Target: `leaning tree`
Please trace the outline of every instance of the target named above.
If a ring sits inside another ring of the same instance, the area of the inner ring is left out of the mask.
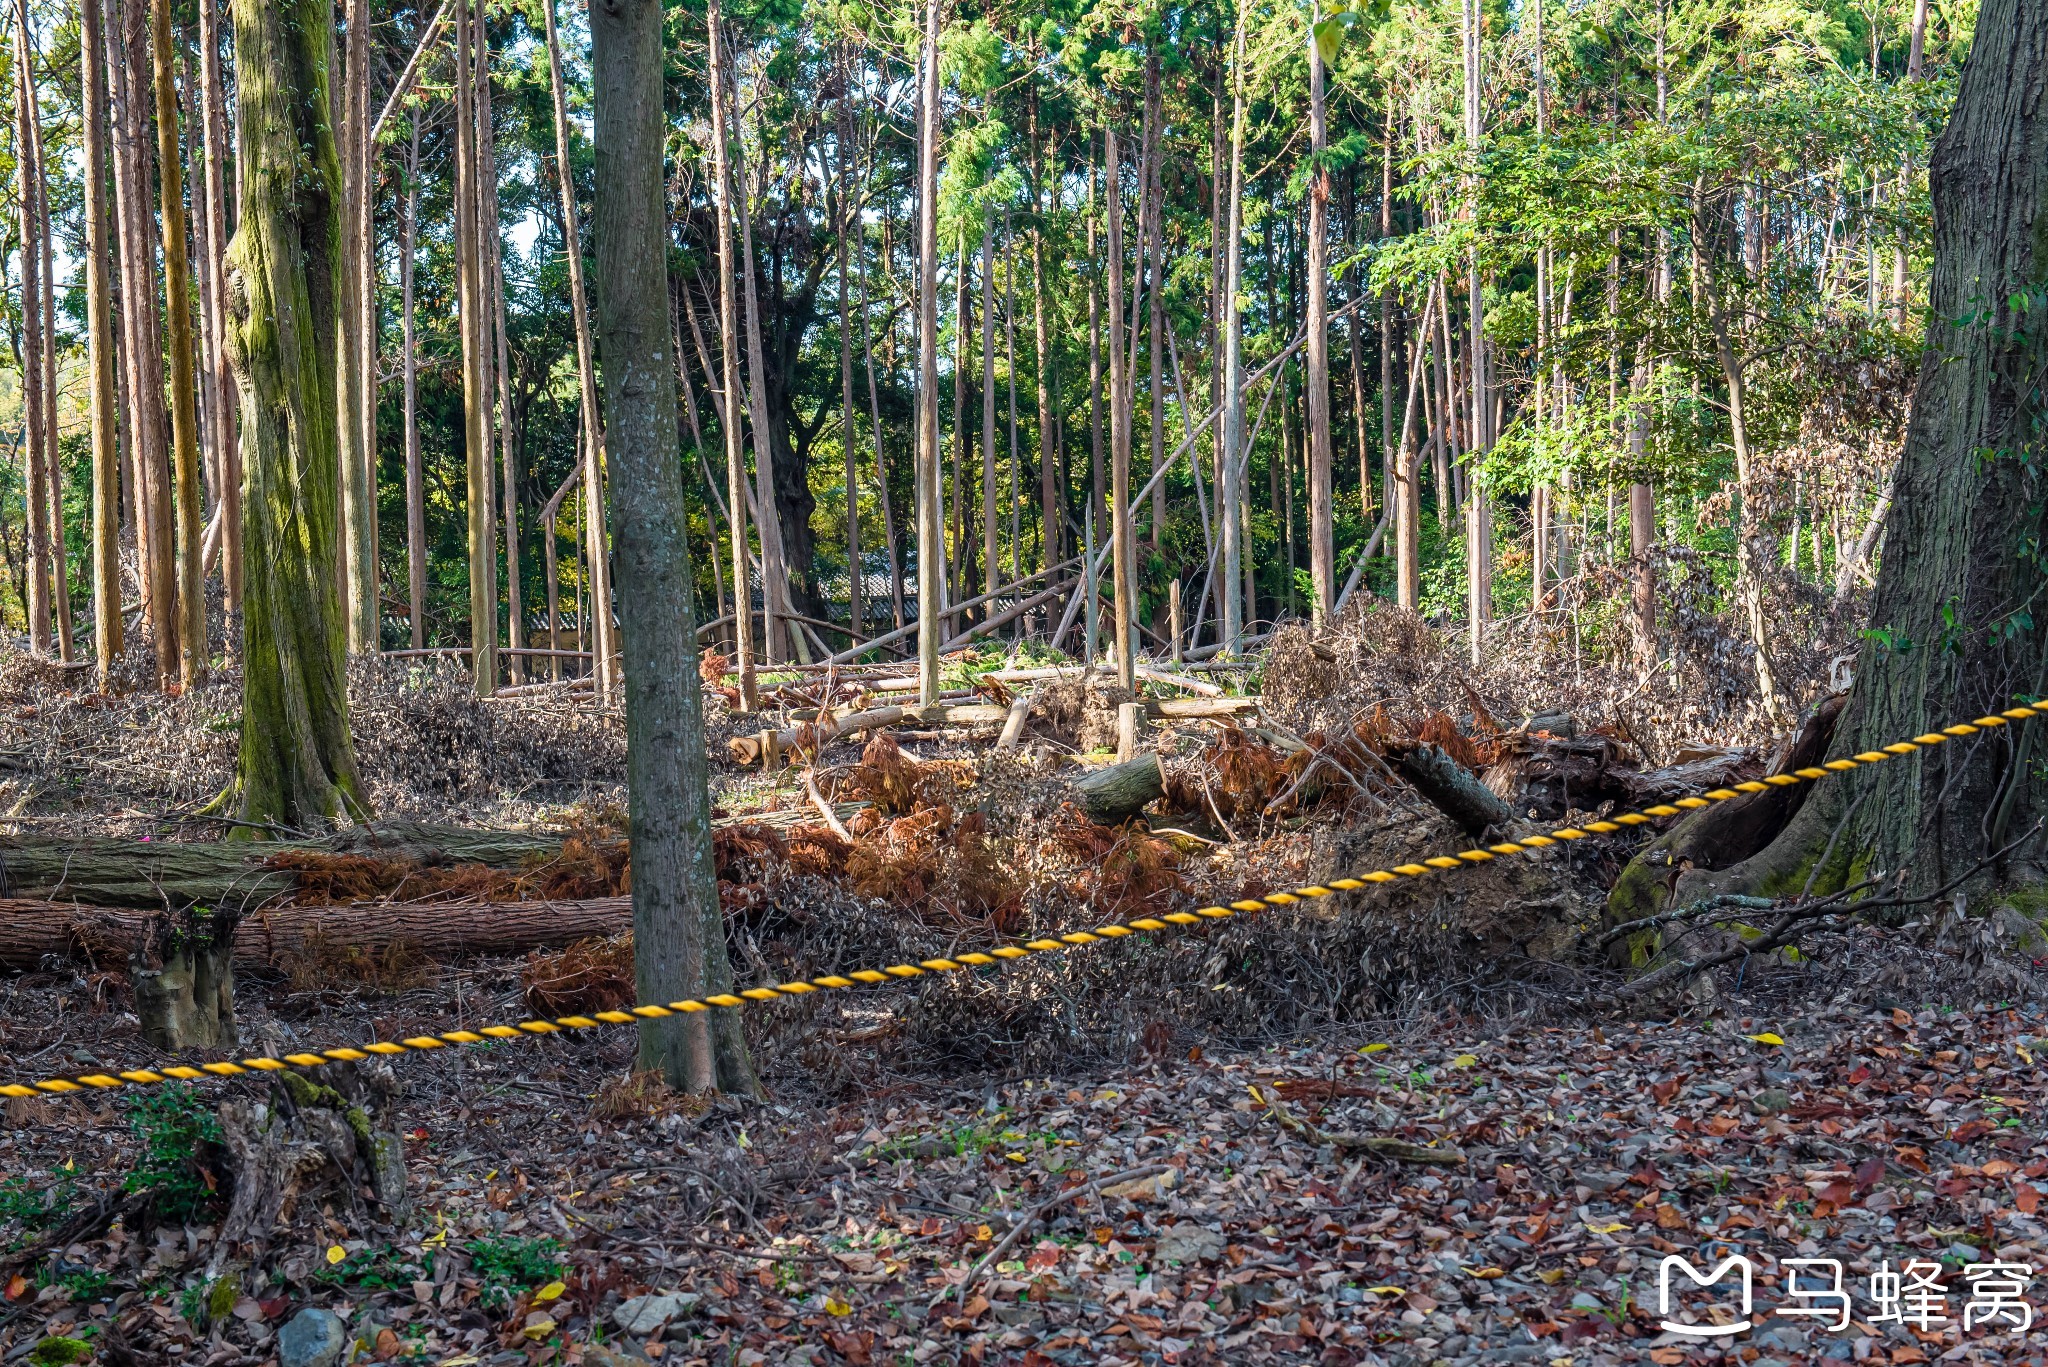
[[[1924,357],[1905,446],[1894,477],[1887,543],[1851,694],[1835,728],[1831,756],[1855,756],[2040,698],[2048,687],[2048,477],[2048,213],[2048,0],[1985,0],[1948,124],[1932,150],[1934,258]],[[1813,789],[1771,839],[1715,851],[1690,841],[1708,865],[1672,880],[1670,896],[1679,903],[1720,892],[1826,893],[1876,878],[1920,894],[1976,872],[1986,887],[2035,885],[2045,877],[2042,839],[2029,835],[2048,810],[2044,721],[2021,721],[1861,766]],[[1624,878],[1618,896],[1648,880]]]
[[[340,251],[340,170],[330,117],[329,60],[333,46],[332,6],[324,0],[233,0],[241,185],[239,225],[228,251],[228,350],[238,380],[246,482],[242,506],[245,555],[243,710],[238,776],[221,806],[239,798],[245,833],[275,826],[305,829],[367,815],[347,724],[344,627],[336,584],[338,449],[336,381]]]

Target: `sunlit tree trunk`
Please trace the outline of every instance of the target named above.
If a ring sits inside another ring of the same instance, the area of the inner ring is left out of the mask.
[[[939,81],[940,0],[925,0],[923,37],[919,56],[918,273],[918,412],[916,492],[919,633],[919,693],[921,706],[936,705],[940,679],[939,613],[944,590],[942,509],[939,471],[937,278],[938,274],[937,203],[940,128]]]
[[[852,97],[853,65],[842,52],[840,65],[841,91],[836,105],[837,129],[839,220],[837,236],[838,318],[841,383],[841,435],[845,474],[845,486],[849,621],[855,638],[865,635],[859,507],[860,496],[857,463],[857,425],[855,413],[851,341],[849,260],[848,239],[861,233],[861,222],[855,192]]]
[[[340,338],[337,396],[345,608],[349,651],[370,654],[379,649],[377,579],[374,560],[375,507],[361,416],[366,375],[360,363],[363,278],[358,244],[365,231],[366,192],[361,180],[365,164],[356,147],[369,138],[366,124],[370,12],[371,0],[348,0],[338,136],[342,175],[342,293],[337,316]],[[480,677],[489,666],[479,664]]]
[[[1120,686],[1128,690],[1135,686],[1135,653],[1133,646],[1135,611],[1135,545],[1130,480],[1132,398],[1126,370],[1127,356],[1124,344],[1124,272],[1119,149],[1114,127],[1105,131],[1105,201],[1109,354],[1113,593],[1115,624],[1115,655]]]
[[[981,312],[981,404],[982,414],[981,487],[983,593],[994,594],[1000,581],[997,506],[998,491],[996,445],[997,427],[997,407],[995,378],[995,235],[992,210],[983,208],[980,272]]]
[[[1232,49],[1232,104],[1225,281],[1222,314],[1223,339],[1223,436],[1218,463],[1219,507],[1223,547],[1221,580],[1218,592],[1221,608],[1221,637],[1225,655],[1240,652],[1244,634],[1242,505],[1246,439],[1240,298],[1242,283],[1242,203],[1244,187],[1243,157],[1246,119],[1244,72],[1246,13],[1240,0]]]
[[[229,231],[226,213],[230,156],[225,121],[217,0],[199,0],[200,40],[200,118],[205,167],[202,210],[211,286],[203,300],[214,344],[208,381],[214,396],[213,458],[218,477],[221,525],[221,572],[228,612],[239,613],[242,599],[241,471],[238,450],[238,391],[226,354],[225,256]]]
[[[711,90],[713,199],[719,239],[716,254],[719,277],[719,334],[724,398],[720,414],[727,462],[728,504],[735,599],[734,641],[743,711],[753,712],[757,706],[747,528],[747,495],[740,412],[742,402],[737,355],[737,309],[734,277],[731,169],[729,165],[730,133],[726,120],[722,14],[719,0],[710,0],[708,11],[708,46]]]
[[[1308,535],[1314,621],[1322,622],[1333,608],[1337,590],[1334,554],[1333,499],[1333,448],[1330,417],[1327,286],[1329,173],[1322,162],[1328,147],[1323,65],[1314,28],[1321,7],[1312,4],[1308,41],[1311,167],[1307,188],[1306,261],[1306,338],[1305,353],[1307,464],[1309,515]]]
[[[565,86],[553,0],[542,0],[549,61],[557,182],[561,200],[564,246],[569,272],[572,316],[577,337],[577,358],[584,447],[584,537],[590,568],[592,596],[597,607],[594,624],[585,618],[585,647],[593,652],[593,671],[600,700],[609,700],[617,672],[617,648],[611,611],[611,573],[605,548],[604,437],[597,393],[595,363],[569,149]],[[735,510],[734,521],[741,524],[741,515]]]
[[[490,87],[488,34],[480,23],[477,81],[480,174],[479,185],[480,246],[486,296],[486,324],[493,348],[497,438],[502,481],[503,535],[506,573],[508,672],[516,682],[527,676],[527,658],[522,652],[527,645],[519,521],[519,476],[511,394],[508,322],[498,211],[500,193]]]
[[[25,481],[24,500],[28,536],[27,609],[31,650],[46,654],[53,647],[51,558],[62,555],[61,547],[53,546],[50,468],[45,426],[52,416],[44,412],[45,391],[41,382],[43,350],[48,340],[42,312],[40,229],[36,214],[35,167],[32,149],[35,123],[40,116],[30,62],[24,58],[30,50],[27,0],[17,0],[14,27],[16,138],[15,142],[20,235],[21,384]]]
[[[1467,261],[1467,282],[1469,337],[1467,396],[1470,415],[1468,446],[1472,455],[1467,521],[1469,653],[1473,665],[1480,663],[1484,628],[1492,616],[1493,534],[1490,497],[1482,466],[1492,444],[1490,363],[1484,328],[1483,279],[1476,249]],[[1464,0],[1465,93],[1464,98],[1466,153],[1476,165],[1484,130],[1480,0]],[[1477,220],[1478,203],[1475,178],[1471,195],[1470,215]]]
[[[104,63],[103,0],[80,0],[80,58],[83,128],[82,143],[88,372],[94,490],[93,555],[94,630],[99,679],[103,688],[110,683],[113,664],[124,648],[119,550],[121,485],[118,400],[110,282],[109,236],[106,67]]]
[[[338,469],[336,382],[342,241],[339,166],[330,120],[328,76],[333,20],[328,0],[234,0],[239,144],[243,160],[238,230],[228,252],[228,348],[241,389],[246,473],[243,712],[236,788],[244,821],[299,830],[366,815],[346,718],[345,633],[335,575]]]
[[[479,248],[477,122],[472,59],[479,46],[476,39],[480,16],[469,0],[457,0],[455,42],[456,49],[455,226],[462,358],[471,642],[474,686],[478,696],[489,696],[497,684],[497,628],[496,553],[493,507],[495,487],[492,464],[485,295]],[[603,612],[601,600],[593,606]]]
[[[61,419],[57,381],[56,304],[56,274],[53,245],[54,229],[48,195],[48,163],[45,152],[42,119],[32,121],[29,154],[32,158],[41,288],[40,311],[45,332],[39,381],[43,390],[45,461],[48,478],[49,539],[51,547],[52,594],[57,652],[61,661],[69,662],[75,659],[68,548],[63,491],[64,480],[59,445]],[[40,107],[32,97],[31,108]]]
[[[1027,139],[1031,160],[1031,186],[1033,224],[1031,230],[1034,364],[1041,510],[1041,569],[1049,569],[1061,560],[1065,543],[1054,430],[1050,340],[1047,302],[1045,236],[1041,217],[1044,212],[1044,177],[1038,126],[1038,98],[1035,85],[1029,95],[1027,109]]]
[[[153,59],[170,388],[173,464],[176,494],[177,594],[180,648],[179,679],[188,688],[204,675],[208,661],[201,544],[203,524],[196,402],[197,394],[177,93],[174,81],[170,0],[153,0],[154,24]]]

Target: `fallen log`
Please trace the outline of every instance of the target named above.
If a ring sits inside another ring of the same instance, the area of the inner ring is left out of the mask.
[[[26,835],[0,837],[0,898],[30,898],[111,907],[182,908],[198,904],[237,912],[289,898],[298,890],[299,872],[292,864],[293,856],[349,854],[434,867],[470,862],[500,869],[517,869],[560,852],[561,838],[395,821],[348,828],[321,840],[186,842],[57,837]]]
[[[1091,820],[1103,825],[1115,825],[1129,819],[1164,793],[1165,774],[1156,750],[1122,763],[1107,765],[1090,771],[1074,782],[1078,804]]]
[[[275,966],[307,954],[384,954],[399,945],[432,959],[467,954],[508,954],[617,934],[631,928],[631,898],[626,896],[574,901],[364,903],[348,906],[280,906],[248,914],[235,927],[232,953],[235,960]],[[47,958],[125,965],[155,913],[138,909],[94,908],[54,902],[11,899],[0,902],[0,969],[33,970]]]
[[[802,748],[816,750],[837,739],[864,731],[893,725],[917,715],[915,709],[893,705],[831,718],[822,721],[812,721],[781,731],[764,731],[756,735],[732,737],[727,749],[734,761],[742,765],[755,765]]]
[[[1472,835],[1482,834],[1488,827],[1502,825],[1513,818],[1514,812],[1501,797],[1486,787],[1479,778],[1439,747],[1423,743],[1395,760],[1399,773],[1425,797]]]

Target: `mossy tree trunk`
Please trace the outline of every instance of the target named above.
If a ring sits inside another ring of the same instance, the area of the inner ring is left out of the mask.
[[[1931,163],[1935,250],[1925,355],[1903,454],[1894,478],[1888,539],[1856,680],[1830,752],[1847,757],[2037,699],[2048,684],[2048,615],[2039,604],[2048,484],[2041,467],[2048,416],[2041,395],[2048,352],[2048,7],[2039,0],[1986,0],[1948,125],[1934,146]],[[1756,855],[1719,873],[1688,873],[1673,890],[1680,901],[1718,892],[1822,893],[1871,877],[1900,878],[1915,891],[1941,886],[2021,838],[2048,809],[2039,720],[1947,742],[1821,783],[1780,834]],[[2037,839],[2020,843],[1985,879],[2010,884],[2040,881],[2044,846]]]
[[[238,228],[228,253],[229,323],[226,337],[241,396],[245,474],[243,517],[245,555],[243,720],[237,783],[244,820],[303,829],[366,815],[347,722],[344,627],[336,585],[338,454],[336,383],[341,234],[339,166],[330,118],[328,59],[333,40],[331,6],[313,0],[233,0],[242,186]]]
[[[624,673],[637,994],[643,1004],[731,992],[731,975],[713,862],[707,761],[698,675],[686,515],[677,448],[675,370],[668,349],[661,0],[593,0],[590,9],[593,55],[598,352],[604,364],[605,424],[612,475],[620,494],[611,511],[619,582],[634,585],[617,603]],[[723,1009],[642,1023],[639,1066],[660,1069],[673,1087],[755,1093],[758,1088],[736,1013]],[[773,500],[763,493],[763,515],[772,523]],[[735,418],[740,396],[731,395],[726,413]]]

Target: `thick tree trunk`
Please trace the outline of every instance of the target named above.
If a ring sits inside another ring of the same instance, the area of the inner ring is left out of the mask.
[[[119,549],[121,487],[118,401],[109,258],[110,217],[107,198],[109,168],[106,135],[107,99],[102,0],[80,0],[80,57],[82,89],[83,195],[85,214],[85,270],[87,294],[87,342],[94,491],[93,562],[95,648],[101,686],[109,684],[114,661],[124,648]]]
[[[234,0],[242,193],[238,230],[229,250],[230,327],[225,335],[241,389],[248,498],[242,511],[249,570],[244,603],[243,715],[237,783],[245,821],[304,829],[367,814],[347,724],[344,630],[335,577],[338,453],[335,393],[340,285],[339,167],[329,118],[328,57],[332,42],[332,12],[325,0]]]
[[[1159,754],[1155,751],[1128,760],[1092,770],[1076,780],[1074,786],[1076,800],[1089,819],[1101,824],[1114,825],[1129,819],[1164,793],[1164,772]]]
[[[942,114],[939,103],[940,0],[925,0],[924,27],[920,53],[918,209],[919,217],[917,334],[919,351],[916,492],[920,701],[925,707],[937,703],[940,669],[940,608],[944,594],[943,527],[939,470],[941,461],[938,414],[937,227],[938,164]]]
[[[618,649],[611,607],[611,576],[605,528],[604,465],[605,442],[596,384],[595,351],[590,332],[588,300],[570,161],[565,89],[553,0],[542,3],[549,60],[557,184],[561,199],[564,248],[569,272],[572,317],[576,331],[579,386],[584,448],[584,539],[589,566],[595,621],[584,620],[585,645],[593,651],[593,670],[600,700],[608,700],[617,681]]]
[[[173,69],[171,0],[153,0],[154,32],[152,45],[169,366],[173,467],[176,495],[177,597],[179,620],[179,676],[182,686],[190,688],[207,670],[207,637],[201,544],[203,521],[196,404],[197,394],[178,105]]]
[[[2041,247],[2048,202],[2048,10],[2030,0],[1990,0],[1983,8],[1951,116],[1931,155],[1935,252],[1926,349],[1904,449],[1894,480],[1887,540],[1856,678],[1830,753],[1845,757],[2040,698],[2048,687],[2048,635],[2028,610],[2040,586],[2043,481],[2029,453],[2043,419],[2037,381],[2048,349],[2028,319],[2048,284],[2048,260]],[[1681,875],[1675,895],[1680,901],[1721,891],[1824,892],[1876,876],[1922,891],[1964,875],[2028,832],[2048,808],[2037,774],[2043,747],[2039,720],[1991,729],[1857,770],[1822,784],[1768,848],[1724,872]],[[2033,883],[2045,876],[2041,840],[2035,835],[1989,868],[1981,882]]]
[[[639,1001],[653,1003],[732,991],[713,860],[708,772],[696,659],[686,512],[675,443],[674,368],[667,353],[666,210],[663,179],[663,29],[661,0],[599,0],[591,6],[596,164],[595,227],[601,288],[598,320],[608,379],[606,424],[621,493],[616,520],[620,572],[633,588],[619,603],[625,670],[636,985]],[[696,1092],[717,1088],[751,1094],[760,1091],[735,1014],[720,1010],[642,1022],[639,1065],[662,1070],[672,1086]]]

